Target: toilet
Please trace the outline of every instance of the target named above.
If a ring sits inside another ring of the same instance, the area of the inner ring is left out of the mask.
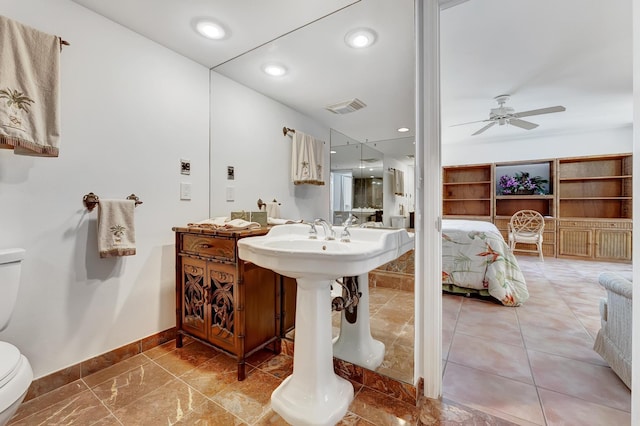
[[[29,361],[17,348],[9,343],[0,341],[0,426],[4,426],[14,415],[25,396],[33,378],[33,373]],[[25,254],[25,249],[0,249],[0,332],[6,328],[11,317],[17,296],[20,279],[21,263]]]

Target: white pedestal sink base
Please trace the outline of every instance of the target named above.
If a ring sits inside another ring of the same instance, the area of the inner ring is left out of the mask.
[[[346,413],[354,395],[353,387],[350,382],[337,376],[334,372],[333,365],[330,280],[321,279],[297,278],[297,285],[295,346],[293,372],[271,395],[272,409],[286,421],[296,426],[301,425],[328,426],[336,424]]]
[[[346,320],[344,310],[341,315],[340,335],[334,340],[333,347],[333,353],[335,357],[372,370],[376,369],[381,365],[384,358],[385,348],[385,344],[371,337],[370,326],[369,293],[368,274],[358,275],[358,286],[359,290],[362,294],[357,307],[357,318],[355,323],[351,324]]]

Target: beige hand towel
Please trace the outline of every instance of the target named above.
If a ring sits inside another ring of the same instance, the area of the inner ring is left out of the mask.
[[[187,224],[190,227],[196,227],[208,229],[223,230],[233,230],[256,229],[261,228],[260,223],[248,221],[243,219],[233,219],[231,220],[227,217],[214,217],[216,218],[207,219],[199,222]]]
[[[302,184],[324,185],[323,171],[324,161],[324,142],[301,132],[297,131],[293,134],[292,149],[291,180],[295,185]]]
[[[241,219],[234,219],[229,221],[224,224],[224,229],[233,230],[256,229],[262,228],[261,227],[260,223],[256,222],[252,222]]]
[[[186,224],[189,227],[196,227],[213,229],[224,228],[225,223],[229,221],[229,217],[215,217],[196,222]]]
[[[0,15],[0,148],[14,149],[15,154],[51,157],[58,157],[60,133],[59,100],[59,73],[60,41],[58,37],[41,32]]]
[[[135,200],[105,200],[101,199],[98,205],[98,245],[100,258],[134,255],[136,254],[135,239],[134,214],[135,204]]]

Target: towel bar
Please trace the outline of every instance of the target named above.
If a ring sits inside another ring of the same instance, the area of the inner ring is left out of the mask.
[[[89,211],[93,211],[93,210],[99,202],[99,197],[92,192],[91,192],[83,196],[83,203]],[[125,198],[127,199],[135,201],[135,207],[143,203],[143,202],[138,199],[140,198],[133,193]]]

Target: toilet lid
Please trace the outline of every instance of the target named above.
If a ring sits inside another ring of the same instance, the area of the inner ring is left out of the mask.
[[[14,346],[6,342],[0,341],[0,387],[14,375],[16,369],[20,363],[21,355],[19,350]]]

